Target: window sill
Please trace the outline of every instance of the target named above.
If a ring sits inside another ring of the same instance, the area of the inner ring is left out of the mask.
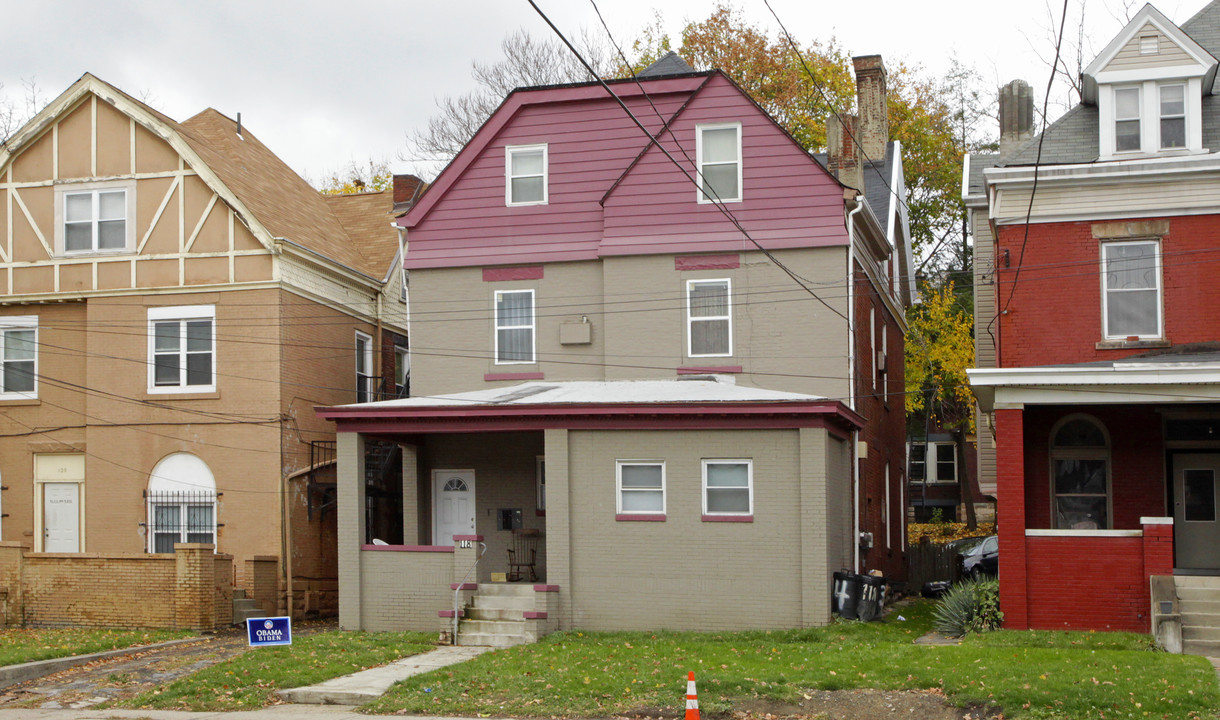
[[[540,380],[544,379],[544,373],[540,372],[503,372],[499,373],[486,373],[483,380],[487,382],[498,381],[513,381]]]
[[[7,407],[41,405],[41,400],[36,397],[23,397],[19,396],[7,397],[0,396],[0,406]]]
[[[191,400],[220,399],[221,395],[219,391],[215,390],[209,390],[196,392],[187,390],[174,389],[167,391],[146,391],[142,400]]]
[[[701,518],[703,522],[745,523],[752,523],[754,519],[752,514],[748,515],[715,515],[703,514]]]
[[[1096,343],[1095,349],[1100,350],[1129,349],[1141,349],[1164,348],[1173,347],[1170,341],[1162,339],[1141,339],[1139,340],[1104,340]]]
[[[621,513],[615,515],[616,522],[666,522],[666,515],[662,514],[643,514],[637,513],[625,514]]]
[[[709,374],[739,374],[743,372],[743,367],[739,365],[735,366],[685,366],[677,368],[677,375]]]

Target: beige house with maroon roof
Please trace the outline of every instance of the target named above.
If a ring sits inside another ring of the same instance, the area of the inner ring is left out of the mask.
[[[406,375],[406,304],[399,232],[392,224],[392,192],[330,197],[320,195],[238,122],[211,108],[179,123],[87,73],[0,147],[0,542],[24,545],[28,555],[172,553],[175,543],[204,542],[233,557],[237,585],[250,584],[254,559],[275,562],[275,593],[260,589],[265,612],[334,612],[336,576],[332,430],[311,408],[400,394]],[[9,623],[23,611],[7,607]]]

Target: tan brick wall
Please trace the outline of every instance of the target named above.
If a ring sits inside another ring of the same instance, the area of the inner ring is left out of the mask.
[[[453,572],[453,553],[374,551],[360,551],[361,561],[365,570],[361,591],[363,602],[361,609],[362,622],[360,629],[371,631],[432,631],[437,629],[442,621],[438,617],[437,612],[452,607],[453,595],[450,584],[456,581]]]
[[[175,554],[114,555],[29,553],[15,544],[7,543],[0,547],[0,591],[5,595],[5,623],[37,627],[77,626],[123,628],[171,628],[209,631],[232,623],[232,557],[214,554],[210,545],[180,544]]]

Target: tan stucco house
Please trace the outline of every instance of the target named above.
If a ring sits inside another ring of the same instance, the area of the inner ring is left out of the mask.
[[[336,575],[332,429],[313,414],[313,406],[394,396],[406,379],[406,292],[402,285],[400,233],[393,225],[391,192],[324,198],[239,123],[210,108],[180,123],[87,73],[5,142],[0,151],[0,537],[33,558],[169,553],[177,543],[206,543],[232,558],[236,585],[250,587],[254,562],[273,565],[274,586],[256,588],[265,612],[334,612]],[[31,617],[37,590],[26,586],[23,607],[6,607],[8,622],[68,622],[74,618]],[[78,605],[91,603],[89,587],[52,589]]]

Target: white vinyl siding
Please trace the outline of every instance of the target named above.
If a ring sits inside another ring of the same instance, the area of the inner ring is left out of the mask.
[[[495,364],[527,364],[535,362],[534,290],[521,290],[519,291],[496,291],[494,297],[495,330],[494,330]]]
[[[506,206],[547,204],[548,200],[548,149],[546,143],[536,145],[514,146],[506,146]]]
[[[1133,337],[1144,338],[1162,338],[1162,310],[1159,245],[1156,241],[1104,242],[1101,247],[1102,257],[1103,317],[1104,338],[1121,340]]]
[[[733,202],[742,200],[742,155],[740,122],[697,126],[696,138],[699,180],[698,201],[702,203],[711,202]]]
[[[154,308],[149,309],[149,393],[182,392],[213,392],[216,388],[215,306],[210,305]]]
[[[687,351],[689,357],[719,357],[732,356],[731,283],[728,279],[711,280],[692,280],[687,282],[687,326],[688,344]]]

